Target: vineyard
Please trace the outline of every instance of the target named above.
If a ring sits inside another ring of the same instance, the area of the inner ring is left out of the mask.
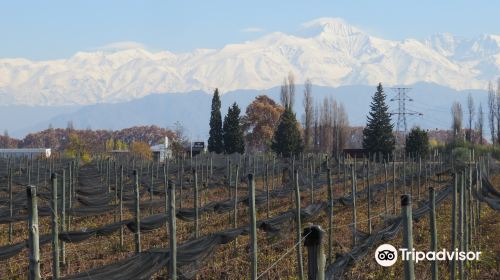
[[[31,158],[0,158],[0,279],[163,279],[167,278],[194,279],[315,279],[324,273],[326,279],[375,279],[402,278],[405,273],[413,274],[413,279],[492,279],[500,277],[499,258],[500,246],[495,238],[499,236],[500,178],[496,161],[488,155],[458,161],[437,151],[427,158],[408,157],[402,154],[383,161],[374,158],[329,157],[322,154],[305,154],[295,158],[282,158],[267,154],[226,155],[204,154],[189,158],[174,158],[163,163],[123,158],[98,157],[87,164],[70,158],[35,159]],[[482,251],[480,261],[406,262],[398,260],[394,266],[386,268],[377,265],[373,257],[376,247],[387,242],[397,247],[436,250]]]

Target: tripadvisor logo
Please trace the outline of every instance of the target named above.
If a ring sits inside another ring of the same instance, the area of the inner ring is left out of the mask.
[[[376,250],[375,255],[375,259],[379,265],[386,267],[392,266],[397,260],[397,255],[398,255],[397,251],[395,247],[389,244],[381,244]]]
[[[470,261],[479,260],[481,252],[473,252],[471,251],[467,252],[455,250],[450,252],[445,249],[438,251],[430,251],[426,252],[420,251],[416,251],[415,249],[409,250],[405,248],[400,248],[401,257],[403,261],[413,260],[416,263],[423,260],[435,261],[436,260],[440,261],[445,260],[457,260],[462,261],[466,260]],[[376,249],[375,254],[375,259],[378,264],[382,266],[387,267],[392,266],[397,261],[398,255],[398,250],[393,246],[389,244],[382,244]]]

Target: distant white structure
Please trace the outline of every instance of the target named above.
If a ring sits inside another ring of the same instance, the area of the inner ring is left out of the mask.
[[[0,157],[35,157],[33,158],[38,157],[49,158],[51,155],[51,149],[49,148],[13,148],[11,149],[0,149]]]
[[[168,137],[165,137],[164,143],[151,146],[150,148],[153,154],[153,159],[156,161],[164,162],[166,158],[167,159],[172,157],[172,152],[169,146],[169,141]]]

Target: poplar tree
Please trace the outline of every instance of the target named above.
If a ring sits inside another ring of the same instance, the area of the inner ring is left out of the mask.
[[[224,149],[227,154],[237,153],[244,154],[244,140],[243,131],[241,125],[241,120],[240,115],[241,111],[237,104],[233,103],[232,107],[229,107],[228,112],[224,119],[223,130]]]
[[[224,152],[222,122],[221,111],[220,113],[221,103],[218,90],[216,87],[213,95],[211,108],[210,127],[208,143],[208,151],[211,152],[220,153]]]

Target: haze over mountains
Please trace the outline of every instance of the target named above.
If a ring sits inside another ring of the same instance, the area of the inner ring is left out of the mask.
[[[460,38],[449,34],[439,34],[424,40],[409,39],[402,41],[392,41],[372,36],[340,19],[321,18],[304,24],[296,34],[271,33],[253,41],[227,45],[220,49],[199,49],[192,52],[176,54],[166,51],[153,53],[139,48],[111,51],[80,52],[69,58],[49,61],[32,61],[21,58],[0,58],[0,100],[1,104],[34,105],[85,105],[98,103],[127,101],[154,93],[183,92],[198,90],[209,92],[218,87],[224,92],[242,89],[268,89],[280,84],[283,76],[291,70],[295,75],[297,83],[301,83],[309,77],[315,85],[335,87],[350,85],[373,85],[379,82],[389,85],[402,84],[407,85],[419,82],[429,82],[456,89],[485,89],[488,81],[500,76],[500,35],[484,35],[471,39]]]
[[[470,91],[479,102],[483,102],[488,81],[500,77],[500,36],[483,34],[475,38],[463,38],[447,34],[438,34],[422,40],[412,39],[393,41],[375,37],[337,18],[321,18],[303,24],[295,34],[271,33],[252,41],[227,45],[220,49],[198,49],[189,53],[153,52],[140,48],[78,52],[70,58],[46,61],[33,61],[22,58],[2,58],[0,64],[0,129],[7,129],[15,136],[21,136],[31,131],[45,128],[50,124],[62,128],[71,119],[78,128],[118,129],[132,125],[147,124],[170,126],[178,120],[195,135],[204,138],[208,130],[209,94],[218,86],[223,95],[223,114],[230,102],[238,101],[243,110],[257,94],[268,94],[278,99],[279,85],[290,70],[300,86],[308,77],[315,86],[315,99],[319,100],[327,95],[332,95],[344,103],[354,126],[364,124],[370,98],[377,83],[382,82],[386,88],[397,85],[413,86],[412,97],[421,104],[413,109],[425,113],[430,103],[434,111],[424,116],[428,119],[412,120],[426,128],[448,128],[449,106],[453,100],[463,100]],[[296,109],[301,116],[301,91],[299,87]]]

